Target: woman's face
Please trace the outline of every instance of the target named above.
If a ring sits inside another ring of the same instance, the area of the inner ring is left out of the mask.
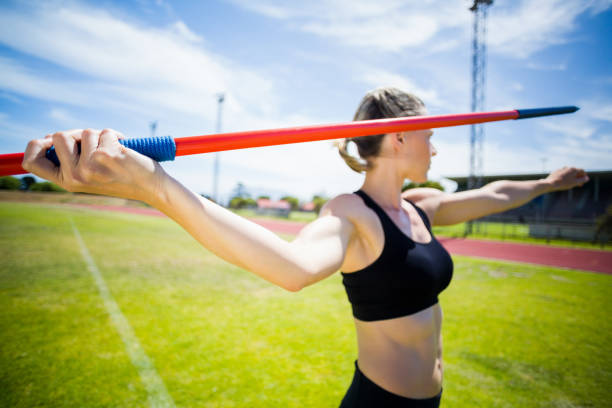
[[[415,131],[405,132],[400,134],[403,139],[405,160],[407,177],[411,180],[418,183],[427,181],[427,173],[430,167],[431,161],[431,157],[435,156],[437,152],[430,140],[433,134],[432,129],[427,129]]]

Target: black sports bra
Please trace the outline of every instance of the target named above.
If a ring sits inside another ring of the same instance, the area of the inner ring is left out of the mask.
[[[438,294],[448,286],[452,277],[453,263],[449,254],[433,235],[429,221],[423,210],[411,202],[423,220],[431,236],[430,243],[418,243],[406,236],[391,219],[384,210],[365,193],[360,190],[354,193],[361,197],[366,205],[374,211],[380,219],[384,233],[384,246],[381,254],[373,263],[358,271],[350,273],[341,272],[345,288],[355,316],[358,320],[369,321],[389,319],[413,314],[438,303]]]

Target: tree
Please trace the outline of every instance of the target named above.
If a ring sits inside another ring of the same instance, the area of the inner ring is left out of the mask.
[[[36,181],[36,180],[34,177],[30,176],[25,176],[21,178],[21,184],[20,189],[25,190],[29,190],[32,184],[33,185]]]
[[[295,197],[289,196],[285,196],[280,199],[286,201],[290,204],[291,208],[292,211],[296,211],[299,207],[299,200]]]
[[[66,190],[50,182],[39,182],[32,184],[30,187],[30,191],[52,192],[66,192]]]
[[[246,188],[243,183],[239,182],[238,182],[231,195],[232,197],[236,197],[245,198],[250,197],[250,195],[246,189]]]
[[[322,208],[328,200],[328,199],[318,195],[314,195],[312,201],[315,206],[315,212],[318,214]]]
[[[257,197],[257,200],[263,199],[268,200],[270,200],[270,196],[266,195],[261,195]]]
[[[7,190],[17,190],[21,187],[21,182],[18,178],[10,176],[6,176],[4,177],[0,177],[0,189]]]
[[[229,204],[229,208],[236,209],[238,209],[243,208],[245,200],[242,198],[237,196],[232,198],[231,197]]]
[[[251,198],[234,197],[230,200],[229,205],[229,207],[233,209],[239,209],[243,208],[254,207],[256,206],[256,202],[255,200]]]
[[[444,190],[443,186],[438,182],[429,180],[423,183],[415,183],[413,182],[407,183],[406,182],[402,188],[402,192],[413,188],[420,188],[424,187],[433,188],[437,189],[441,191],[445,191]]]

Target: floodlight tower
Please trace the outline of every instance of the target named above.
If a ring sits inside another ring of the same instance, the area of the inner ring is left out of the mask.
[[[215,152],[214,170],[213,193],[213,198],[215,202],[219,203],[218,190],[219,164],[219,152]],[[216,95],[218,104],[218,110],[216,130],[217,134],[221,133],[222,104],[223,104],[225,97],[225,93],[220,93]]]
[[[494,0],[474,0],[473,4],[470,8],[474,15],[473,23],[472,62],[472,84],[471,109],[473,112],[484,111],[485,89],[486,55],[486,28],[487,10]],[[478,188],[482,183],[483,169],[483,150],[484,128],[482,124],[471,125],[470,132],[470,171],[468,179],[468,189]],[[470,222],[466,224],[466,234],[472,233],[472,224]]]
[[[155,136],[158,123],[157,121],[154,121],[150,122],[150,130],[151,138],[154,138]]]

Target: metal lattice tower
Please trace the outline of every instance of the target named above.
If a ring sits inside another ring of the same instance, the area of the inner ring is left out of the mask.
[[[487,10],[494,0],[474,0],[474,3],[470,9],[474,14],[472,54],[472,95],[471,108],[472,112],[485,111],[485,83],[486,61],[486,26]],[[483,168],[483,150],[484,128],[482,124],[471,125],[470,144],[470,171],[468,181],[468,189],[477,188],[482,184]]]
[[[486,51],[486,24],[487,10],[494,0],[475,0],[470,10],[474,13],[472,53],[472,91],[471,112],[484,111],[485,93]],[[483,151],[484,129],[483,124],[471,125],[470,132],[470,169],[467,188],[472,189],[482,186],[483,166]],[[473,225],[472,220],[466,223],[464,235],[472,234]]]

